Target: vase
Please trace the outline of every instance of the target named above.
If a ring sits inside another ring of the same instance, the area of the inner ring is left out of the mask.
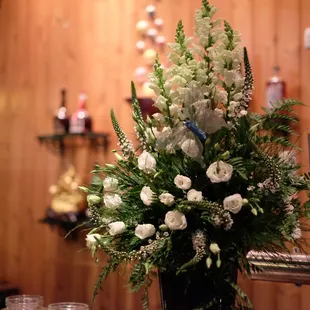
[[[235,289],[230,285],[237,282],[238,269],[233,267],[228,269],[225,273],[218,272],[211,274],[204,270],[198,270],[193,272],[189,272],[185,274],[177,275],[174,273],[159,272],[159,276],[162,310],[230,310],[235,309],[235,302],[236,294]]]

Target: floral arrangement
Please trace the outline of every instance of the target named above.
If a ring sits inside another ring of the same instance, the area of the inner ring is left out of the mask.
[[[253,85],[251,67],[246,50],[240,46],[240,35],[226,22],[213,18],[216,8],[203,0],[201,9],[195,15],[195,40],[185,36],[181,21],[178,25],[174,43],[170,44],[169,59],[172,65],[164,71],[158,59],[150,76],[150,86],[156,94],[155,106],[160,110],[144,122],[137,99],[135,89],[132,84],[133,119],[139,144],[136,149],[122,130],[112,110],[111,115],[112,123],[119,141],[120,151],[115,151],[116,163],[94,168],[94,173],[103,175],[102,185],[94,189],[83,188],[88,194],[88,201],[91,218],[94,227],[87,236],[87,245],[95,257],[98,250],[107,253],[108,259],[101,272],[94,293],[96,297],[103,280],[123,263],[131,265],[129,280],[133,292],[145,288],[143,303],[147,310],[147,290],[156,274],[169,274],[186,281],[189,285],[200,275],[212,284],[191,309],[229,309],[224,307],[217,307],[229,292],[240,309],[251,308],[250,302],[237,285],[233,271],[251,272],[251,267],[247,259],[247,253],[251,250],[273,252],[288,250],[291,243],[300,246],[302,225],[298,219],[308,215],[309,202],[302,203],[298,195],[302,191],[308,191],[310,187],[309,176],[297,174],[300,167],[296,162],[296,154],[299,149],[288,138],[274,136],[271,131],[278,130],[294,134],[290,124],[297,121],[293,107],[300,102],[289,100],[275,104],[273,110],[265,110],[265,114],[256,114],[248,111]],[[277,118],[290,121],[286,125],[276,122]]]

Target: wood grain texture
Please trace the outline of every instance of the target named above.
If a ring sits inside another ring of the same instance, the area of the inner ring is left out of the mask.
[[[1,204],[0,229],[0,280],[5,279],[20,286],[24,293],[43,294],[47,303],[61,301],[79,301],[89,303],[95,281],[99,271],[87,251],[78,251],[84,247],[83,233],[77,243],[68,243],[54,231],[38,222],[49,202],[48,187],[53,184],[68,163],[73,162],[86,182],[94,161],[101,163],[114,160],[112,155],[97,154],[83,148],[77,153],[69,152],[64,161],[37,144],[35,135],[52,131],[52,115],[59,103],[59,92],[62,87],[68,88],[68,110],[74,112],[78,93],[85,90],[89,96],[88,108],[94,119],[95,130],[113,133],[109,117],[109,110],[113,107],[122,125],[129,135],[133,135],[130,106],[124,100],[130,94],[130,84],[135,68],[142,63],[134,48],[138,37],[135,31],[135,23],[144,17],[144,7],[153,1],[141,0],[57,0],[49,1],[27,0],[2,0],[0,7],[0,194]],[[251,109],[260,111],[260,105],[265,105],[265,84],[272,71],[272,66],[278,63],[288,86],[288,95],[310,104],[310,50],[305,50],[302,44],[304,28],[310,26],[310,0],[213,0],[219,11],[219,16],[228,20],[243,36],[243,42],[248,48],[255,76],[255,93]],[[309,308],[309,291],[308,287],[298,288],[293,285],[253,282],[241,278],[241,283],[252,299],[257,310],[305,310]],[[164,32],[169,42],[173,39],[176,25],[180,17],[184,22],[185,30],[188,35],[193,33],[193,13],[200,5],[200,0],[157,0],[158,13],[165,21]],[[104,290],[98,298],[95,309],[112,310],[140,310],[140,295],[129,294],[124,287],[124,273],[112,275],[104,285]],[[309,128],[310,114],[305,106],[299,109],[302,136],[299,144],[306,150],[301,156],[304,170],[309,170],[307,138]],[[160,310],[158,285],[156,281],[150,290],[150,310]],[[116,138],[112,134],[110,149],[116,148]]]

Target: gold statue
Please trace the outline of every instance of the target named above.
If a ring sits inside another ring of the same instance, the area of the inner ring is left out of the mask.
[[[72,212],[76,213],[82,211],[84,208],[85,197],[81,190],[79,190],[78,185],[80,183],[80,179],[77,175],[75,168],[71,165],[66,172],[61,175],[56,185],[52,185],[49,189],[50,194],[52,195],[51,208],[54,212],[60,214]]]

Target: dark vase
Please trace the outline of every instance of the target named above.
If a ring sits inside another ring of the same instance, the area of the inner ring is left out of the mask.
[[[159,273],[160,288],[162,308],[164,310],[216,310],[231,310],[235,309],[235,303],[236,293],[230,283],[236,283],[237,281],[238,270],[235,266],[231,266],[224,274],[217,273],[212,276],[208,275],[205,271],[199,272],[199,270],[195,272],[182,275],[178,275],[166,273]]]

